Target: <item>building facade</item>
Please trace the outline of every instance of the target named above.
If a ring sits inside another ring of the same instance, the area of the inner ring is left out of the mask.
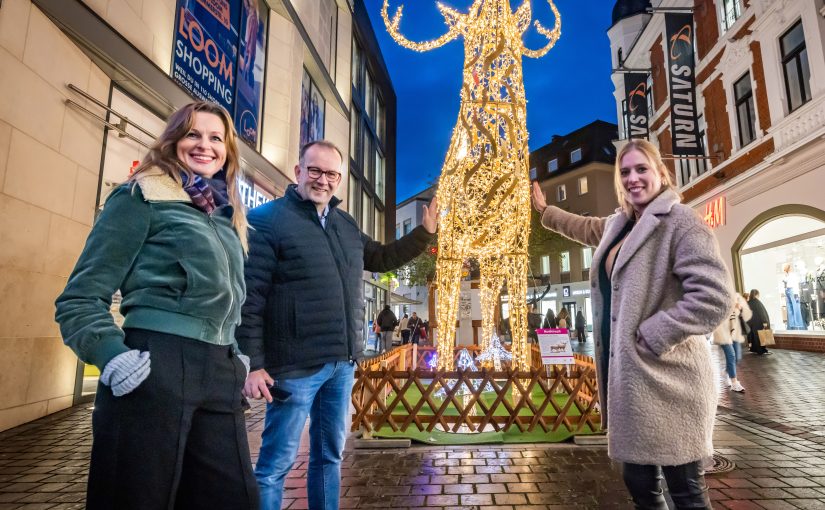
[[[617,125],[602,121],[595,121],[564,136],[554,136],[551,142],[530,153],[531,174],[539,183],[548,204],[579,215],[607,216],[613,213],[617,206],[613,177],[616,152],[614,142],[617,136]],[[588,325],[592,324],[589,272],[593,249],[561,237],[552,253],[539,254],[532,257],[530,262],[531,280],[533,284],[528,290],[528,300],[536,299],[537,311],[544,315],[551,308],[556,315],[564,307],[573,317],[580,309],[584,314]],[[508,317],[506,300],[503,304],[502,317]]]
[[[395,96],[362,0],[215,0],[3,0],[0,4],[0,92],[4,98],[0,105],[0,236],[3,246],[0,263],[0,431],[32,420],[92,397],[97,370],[79,364],[73,353],[64,346],[54,319],[54,300],[62,290],[107,193],[126,178],[142,157],[172,111],[198,97],[220,102],[233,114],[241,139],[243,175],[240,190],[250,208],[282,195],[293,179],[301,142],[323,137],[340,146],[348,163],[338,195],[369,236],[382,240],[392,237],[395,196]],[[366,294],[376,300],[387,300],[386,288],[365,275]],[[117,311],[118,295],[113,296],[113,313]]]
[[[403,299],[393,299],[393,310],[397,317],[402,317],[405,313],[410,314],[414,312],[424,320],[429,320],[430,316],[429,299],[429,293],[427,285],[411,285],[401,272],[398,276],[399,286],[393,291]],[[397,239],[409,233],[422,223],[424,205],[428,205],[435,195],[436,186],[432,186],[396,204],[395,238]]]
[[[825,180],[825,4],[820,0],[663,0],[657,1],[619,0],[614,7],[612,28],[608,31],[613,59],[615,92],[621,139],[629,136],[633,121],[627,114],[626,80],[629,72],[647,72],[648,138],[660,147],[679,185],[685,203],[694,208],[714,230],[738,291],[759,290],[780,344],[793,348],[825,350],[825,198],[822,191]],[[695,105],[700,154],[691,158],[676,156],[680,147],[673,143],[674,103],[683,102],[684,95],[670,92],[671,71],[682,72],[666,64],[674,43],[666,35],[667,12],[692,13],[695,92],[689,96]]]

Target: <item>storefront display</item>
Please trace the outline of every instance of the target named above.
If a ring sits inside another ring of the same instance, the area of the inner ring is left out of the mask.
[[[744,291],[758,290],[770,316],[772,329],[782,331],[803,331],[825,333],[825,222],[802,216],[787,216],[768,222],[754,233],[740,252]]]

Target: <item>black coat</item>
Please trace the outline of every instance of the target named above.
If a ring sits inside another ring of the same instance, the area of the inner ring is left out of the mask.
[[[747,322],[753,332],[765,329],[770,329],[770,320],[766,309],[759,299],[755,298],[748,301],[748,305],[753,313],[751,319]],[[767,323],[767,327],[762,325]]]
[[[397,319],[393,312],[389,309],[383,309],[379,314],[376,320],[382,332],[393,331],[395,327],[398,323]]]
[[[326,222],[326,228],[322,227],[314,204],[301,198],[292,184],[284,197],[258,207],[249,212],[249,256],[245,269],[247,298],[242,310],[242,323],[235,333],[241,350],[251,358],[251,370],[265,368],[273,375],[338,361],[363,358],[364,346],[363,326],[365,313],[363,271],[384,272],[405,264],[423,251],[433,236],[420,226],[401,239],[383,246],[363,234],[353,218],[336,207],[341,201],[333,196]]]

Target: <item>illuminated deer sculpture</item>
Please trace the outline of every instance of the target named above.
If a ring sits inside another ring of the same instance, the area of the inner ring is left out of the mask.
[[[494,312],[502,286],[506,283],[508,289],[513,362],[519,369],[528,367],[526,290],[528,266],[527,247],[530,229],[530,196],[528,168],[528,135],[526,127],[526,105],[522,73],[522,57],[540,58],[551,49],[560,36],[560,15],[552,0],[547,0],[555,17],[555,27],[549,31],[536,20],[535,27],[548,41],[543,48],[536,50],[526,49],[522,38],[532,19],[530,0],[525,0],[514,14],[508,0],[475,0],[466,14],[438,4],[449,30],[433,41],[419,43],[408,40],[399,31],[402,9],[400,5],[393,18],[389,19],[387,0],[383,0],[382,15],[388,32],[401,46],[418,51],[427,51],[441,46],[459,37],[464,37],[465,56],[459,114],[438,184],[439,229],[437,270],[438,300],[437,312],[438,336],[438,368],[452,369],[462,265],[465,259],[477,258],[481,271],[480,292],[482,316],[482,348],[488,348],[495,329]]]

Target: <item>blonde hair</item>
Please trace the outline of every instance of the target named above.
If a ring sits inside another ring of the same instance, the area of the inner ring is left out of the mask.
[[[226,162],[225,168],[228,199],[233,208],[232,222],[241,244],[244,254],[248,253],[247,230],[248,226],[245,209],[239,194],[237,180],[240,170],[237,136],[231,116],[223,107],[215,103],[203,101],[197,101],[188,104],[174,112],[169,118],[163,132],[150,148],[148,153],[129,179],[134,182],[145,172],[153,168],[157,168],[182,185],[181,173],[185,173],[190,181],[195,175],[177,156],[177,143],[190,132],[194,124],[195,113],[201,112],[217,115],[223,122],[225,129]]]
[[[673,190],[678,196],[681,202],[681,194],[679,194],[672,174],[663,161],[660,152],[656,146],[647,140],[641,139],[632,139],[627,142],[619,151],[616,157],[614,177],[614,186],[617,199],[622,209],[628,217],[634,216],[634,210],[632,205],[627,198],[626,192],[621,180],[621,162],[624,156],[633,150],[641,152],[647,159],[652,167],[659,172],[662,182],[662,187],[660,192],[669,189]]]

